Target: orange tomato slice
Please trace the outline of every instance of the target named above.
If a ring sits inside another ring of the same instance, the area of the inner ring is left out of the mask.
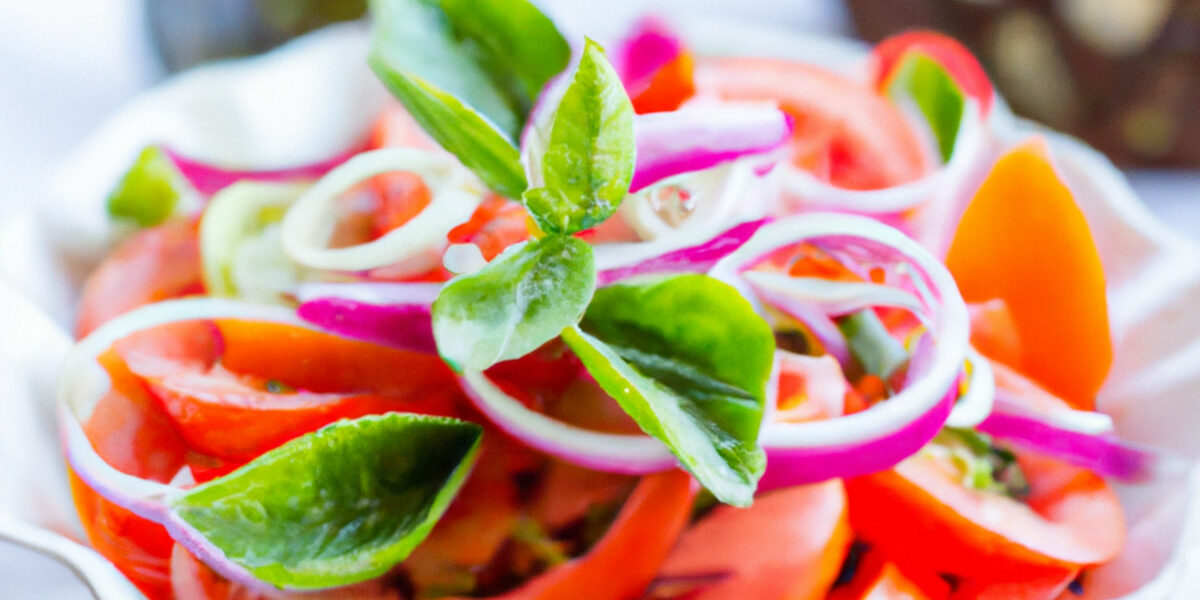
[[[758,600],[799,600],[824,598],[837,576],[852,539],[852,534],[847,520],[846,495],[841,480],[832,480],[823,483],[782,489],[759,495],[748,509],[719,506],[683,534],[661,570],[660,578],[685,580],[715,577],[716,583],[700,586],[685,596],[692,600],[717,600],[751,598]]]
[[[1109,327],[1104,271],[1086,220],[1071,193],[1054,169],[1046,142],[1039,138],[1016,147],[998,160],[963,215],[945,261],[967,302],[1003,301],[1020,344],[1019,355],[1010,364],[1077,408],[1093,409],[1094,399],[1112,364],[1113,350]]]
[[[100,356],[100,363],[108,371],[113,387],[99,402],[84,426],[85,433],[100,457],[115,468],[128,474],[164,482],[172,479],[185,462],[188,450],[166,415],[114,352],[110,351]],[[70,481],[74,502],[90,544],[111,562],[151,599],[170,598],[168,563],[173,542],[164,528],[106,500],[70,470]]]

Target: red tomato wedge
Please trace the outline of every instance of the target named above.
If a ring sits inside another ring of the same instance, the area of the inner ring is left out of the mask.
[[[477,208],[471,219],[450,232],[448,238],[451,243],[473,243],[480,247],[485,259],[490,260],[508,246],[528,239],[527,215],[522,204],[497,196],[491,196]],[[376,202],[372,217],[372,236],[378,237],[403,225],[420,213],[431,202],[431,191],[418,174],[406,172],[394,172],[373,177],[370,183]],[[398,105],[390,105],[378,119],[367,148],[409,147],[441,152],[440,148],[429,138],[406,110]]]
[[[760,495],[748,509],[719,506],[684,533],[661,570],[660,579],[699,580],[717,575],[718,581],[699,587],[685,596],[691,600],[716,600],[752,598],[756,600],[799,600],[824,598],[837,576],[852,539],[852,534],[847,521],[846,496],[841,481],[833,480],[824,483],[783,489]]]
[[[1119,552],[1125,537],[1124,517],[1117,497],[1101,478],[1087,471],[1050,459],[1025,454],[1018,458],[1032,491],[1025,503],[997,494],[969,489],[961,484],[961,477],[929,454],[920,453],[900,463],[894,469],[847,481],[851,522],[861,538],[890,555],[903,558],[904,563],[928,571],[990,582],[1019,580],[1069,571],[1107,561]]]
[[[679,55],[658,69],[644,86],[630,90],[630,97],[635,113],[642,114],[675,110],[695,94],[694,71],[694,63],[691,53],[682,50]]]
[[[942,65],[967,96],[974,98],[979,102],[982,114],[986,115],[990,110],[994,94],[993,87],[985,71],[972,53],[954,38],[932,31],[910,31],[886,38],[875,46],[872,52],[872,70],[876,84],[881,92],[886,89],[898,66],[912,52],[924,53]]]
[[[405,385],[418,377],[405,377],[407,383],[380,382],[380,389],[365,388],[364,380],[341,382],[359,387],[346,393],[306,391],[298,376],[306,371],[316,371],[324,356],[344,351],[358,360],[383,359],[375,368],[392,368],[394,378],[406,368],[422,368],[426,360],[408,361],[421,355],[374,347],[378,351],[364,354],[357,349],[371,346],[298,327],[282,326],[280,331],[259,323],[246,323],[246,327],[268,327],[264,332],[278,334],[254,339],[244,336],[221,339],[221,330],[207,321],[190,321],[139,332],[117,342],[114,347],[135,374],[140,375],[166,411],[190,449],[221,459],[244,462],[289,440],[336,421],[392,411],[447,415],[453,413],[456,396],[451,389]],[[248,351],[268,355],[276,345],[293,343],[311,350],[304,358],[297,357],[289,373],[277,378],[232,372],[228,366],[228,356],[239,356],[245,344]]]
[[[187,448],[176,432],[167,416],[115,353],[110,351],[99,357],[112,382],[112,390],[99,401],[92,415],[84,424],[84,431],[101,458],[122,472],[159,481],[170,481],[185,463]],[[164,528],[107,501],[94,491],[71,471],[70,480],[74,501],[86,534],[93,548],[115,564],[140,590],[153,600],[169,598],[168,562],[173,541]]]
[[[484,258],[489,261],[509,246],[526,240],[531,236],[527,225],[528,215],[522,204],[493,194],[477,208],[469,221],[458,226],[448,233],[448,240],[452,243],[473,243],[479,247]]]
[[[652,581],[686,523],[696,491],[689,474],[676,470],[645,476],[638,484],[604,537],[586,554],[536,577],[513,591],[494,597],[498,600],[609,600],[616,598],[638,598]]]
[[[123,242],[90,276],[83,287],[76,324],[76,335],[81,338],[109,319],[143,305],[170,298],[203,292],[197,225],[187,221],[172,221],[140,232]]]
[[[1113,351],[1109,327],[1104,271],[1086,220],[1052,164],[1046,142],[1038,138],[1014,148],[998,160],[965,211],[945,260],[967,302],[1003,301],[1020,345],[1019,357],[1011,365],[1078,409],[1093,409],[1095,396],[1111,367]]]
[[[432,396],[459,388],[450,370],[438,357],[375,345],[305,328],[275,323],[223,319],[216,322],[225,346],[220,362],[226,369],[244,375],[282,382],[293,388],[320,393],[367,393],[412,398]]]
[[[931,168],[931,160],[918,137],[898,109],[871,89],[832,72],[808,64],[763,58],[706,58],[697,60],[695,76],[697,96],[709,95],[735,101],[775,101],[794,118],[793,163],[838,187],[864,190],[890,187],[919,178]]]
[[[1078,574],[1078,570],[1053,571],[1033,579],[1001,582],[985,581],[961,581],[950,597],[950,600],[1051,600],[1059,598]]]

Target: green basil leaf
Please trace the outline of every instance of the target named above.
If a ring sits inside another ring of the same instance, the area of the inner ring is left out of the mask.
[[[460,489],[478,453],[483,428],[473,423],[440,417],[393,413],[336,423],[272,450],[232,473],[188,491],[171,504],[176,515],[231,560],[262,581],[281,588],[314,589],[346,585],[380,576],[402,561],[426,537]]]
[[[454,278],[443,289],[432,306],[433,329],[439,352],[452,367],[483,370],[501,361],[521,357],[557,336],[562,329],[578,322],[593,295],[596,273],[592,249],[586,242],[574,237],[553,235],[522,245],[511,247],[479,271]]]
[[[174,212],[179,202],[191,189],[187,181],[162,149],[156,146],[147,146],[140,154],[109,195],[107,201],[107,210],[110,216],[132,220],[142,227],[158,225]]]
[[[955,80],[939,62],[923,52],[912,51],[908,54],[897,68],[887,90],[889,96],[893,98],[906,94],[913,100],[928,122],[937,142],[942,160],[949,161],[954,151],[965,105],[965,93]]]
[[[569,63],[570,48],[550,19],[525,0],[374,0],[371,5],[375,24],[369,63],[377,75],[429,134],[497,192],[515,199],[527,188],[516,144],[533,103],[544,84]]]
[[[613,214],[628,191],[633,174],[636,150],[633,127],[633,107],[616,72],[606,59],[602,48],[590,39],[586,43],[580,62],[553,115],[544,149],[539,144],[530,160],[534,172],[530,178],[531,185],[538,186],[524,194],[523,200],[532,216],[544,231],[569,234],[595,226]]]
[[[598,290],[580,326],[566,329],[562,336],[597,381],[647,433],[663,441],[696,478],[722,502],[742,506],[749,505],[766,463],[757,442],[775,346],[772,331],[738,292],[724,283],[703,275],[680,275],[649,282],[616,284]]]

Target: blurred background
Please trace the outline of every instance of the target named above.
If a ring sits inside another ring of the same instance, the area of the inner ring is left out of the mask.
[[[539,0],[553,13],[588,30],[615,27],[642,11],[703,13],[801,31],[877,39],[910,27],[936,28],[958,37],[975,51],[1006,98],[1019,113],[1088,140],[1121,164],[1151,209],[1173,226],[1200,240],[1200,73],[1200,0],[745,0],[736,3],[717,0]],[[0,1],[0,178],[0,207],[37,201],[65,155],[115,110],[172,73],[206,61],[261,52],[326,23],[361,18],[366,0],[41,0],[37,2]],[[63,567],[0,543],[0,597],[79,600],[90,597]],[[20,235],[12,229],[0,228],[0,235]]]

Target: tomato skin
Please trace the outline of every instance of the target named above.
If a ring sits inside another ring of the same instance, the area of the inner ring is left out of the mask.
[[[586,554],[532,579],[517,589],[493,598],[499,600],[611,600],[615,598],[638,598],[652,581],[685,526],[696,490],[690,476],[683,471],[673,470],[643,477],[603,538]]]
[[[1069,585],[1078,575],[1078,570],[1069,570],[1052,571],[1032,579],[999,582],[985,581],[961,581],[952,594],[949,600],[1053,600],[1060,597]]]
[[[683,50],[673,59],[658,69],[647,83],[630,90],[630,97],[635,113],[642,114],[677,110],[681,105],[695,94],[694,72],[694,62],[691,54]]]
[[[936,32],[919,30],[901,33],[887,38],[876,45],[871,54],[873,78],[881,92],[886,88],[897,67],[910,52],[922,52],[942,65],[968,96],[976,99],[980,105],[981,113],[986,116],[990,111],[993,101],[994,89],[985,71],[973,54],[954,38]]]
[[[918,453],[893,469],[847,481],[851,522],[863,540],[924,570],[988,582],[1036,578],[1106,562],[1118,553],[1124,542],[1124,519],[1118,499],[1101,478],[1089,472],[1046,458],[1019,455],[1019,462],[1033,490],[1025,504],[997,494],[969,490],[928,455]]]
[[[759,495],[751,507],[743,509],[720,505],[684,533],[664,565],[659,577],[684,578],[726,573],[726,577],[711,585],[699,587],[686,596],[692,600],[732,600],[742,598],[761,600],[799,600],[824,598],[837,576],[852,539],[847,519],[845,490],[838,479],[822,483],[782,489]]]
[[[932,167],[932,159],[922,146],[922,142],[899,111],[871,89],[815,66],[776,59],[752,58],[706,58],[697,60],[695,77],[697,96],[713,96],[732,101],[775,101],[794,118],[792,149],[795,165],[838,187],[861,190],[886,188],[917,179]]]
[[[193,221],[177,220],[140,231],[119,245],[88,278],[83,287],[75,329],[77,337],[83,337],[108,320],[140,306],[165,299],[203,292],[197,225]]]
[[[98,357],[101,364],[108,372],[114,388],[98,402],[91,417],[83,424],[84,432],[101,458],[122,472],[163,482],[170,480],[185,463],[187,449],[166,415],[115,353],[110,351]],[[90,544],[110,561],[152,600],[170,598],[168,562],[173,541],[164,528],[104,499],[70,469],[70,483],[74,502]]]

